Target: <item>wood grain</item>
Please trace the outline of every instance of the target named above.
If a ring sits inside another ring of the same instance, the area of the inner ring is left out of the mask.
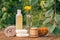
[[[0,40],[60,40],[60,36],[56,37],[51,36],[53,37],[34,37],[36,38],[30,37],[23,37],[25,38],[19,37],[15,37],[17,36],[11,37],[6,37],[3,32],[0,32]]]

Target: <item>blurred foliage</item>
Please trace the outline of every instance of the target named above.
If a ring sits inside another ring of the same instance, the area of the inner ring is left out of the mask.
[[[31,15],[32,25],[32,26],[37,27],[48,27],[49,29],[49,33],[53,33],[57,34],[56,30],[57,32],[57,28],[59,31],[60,33],[60,28],[59,30],[58,28],[60,25],[60,0],[56,0],[56,13],[54,17],[54,0],[0,0],[0,29],[4,28],[10,25],[15,25],[15,17],[17,10],[17,9],[21,9],[22,10],[22,14],[24,19],[23,20],[23,24],[26,25],[26,14],[30,14]],[[26,11],[24,8],[26,6],[31,6],[31,10]]]

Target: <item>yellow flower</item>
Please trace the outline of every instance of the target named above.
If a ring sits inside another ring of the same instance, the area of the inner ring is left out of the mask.
[[[40,1],[44,1],[46,0],[42,0]]]
[[[30,10],[31,8],[31,6],[25,6],[24,9],[26,10]]]
[[[6,7],[3,7],[2,10],[3,12],[7,10]]]
[[[44,7],[45,1],[41,1],[40,5],[43,9]]]

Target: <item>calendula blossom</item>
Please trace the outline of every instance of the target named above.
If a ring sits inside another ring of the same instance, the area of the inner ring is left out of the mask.
[[[25,6],[24,9],[27,10],[31,10],[31,6]]]

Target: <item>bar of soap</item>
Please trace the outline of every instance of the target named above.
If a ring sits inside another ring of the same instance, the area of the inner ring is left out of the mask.
[[[16,30],[16,33],[22,33],[20,34],[24,33],[28,33],[28,30],[22,29],[20,30]]]
[[[28,34],[16,34],[17,37],[28,37],[30,35]]]

